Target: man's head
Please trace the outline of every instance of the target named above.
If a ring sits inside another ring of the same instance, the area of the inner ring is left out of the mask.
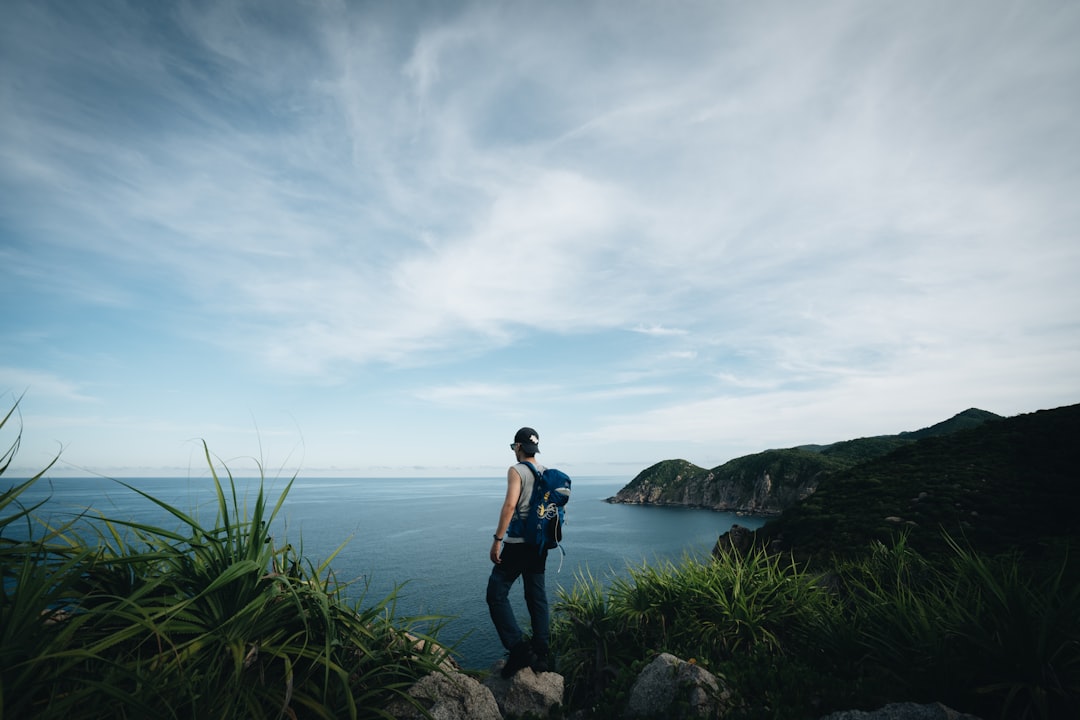
[[[525,457],[531,457],[539,452],[539,436],[535,429],[524,427],[517,431],[514,437],[514,445],[519,446],[522,452]]]

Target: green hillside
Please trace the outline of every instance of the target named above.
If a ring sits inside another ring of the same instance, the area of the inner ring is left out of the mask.
[[[664,489],[678,487],[682,483],[684,478],[702,476],[706,475],[709,471],[685,460],[677,459],[661,461],[645,469],[623,488],[624,491],[635,491],[647,484]]]
[[[804,556],[846,556],[865,548],[873,540],[888,541],[905,531],[911,545],[930,554],[943,549],[942,531],[983,551],[995,552],[1014,547],[1038,553],[1077,533],[1076,513],[1080,502],[1080,474],[1072,451],[1080,434],[1080,404],[988,422],[977,416],[960,420],[979,420],[976,426],[941,434],[930,429],[906,435],[923,438],[824,478],[813,495],[789,509],[758,531],[758,539],[777,548],[791,549]]]
[[[823,448],[819,451],[823,456],[833,459],[846,466],[852,466],[886,454],[898,448],[909,444],[914,441],[900,436],[879,436],[838,442]]]
[[[990,420],[999,420],[1004,418],[993,413],[975,408],[970,408],[945,421],[926,428],[911,432],[902,432],[898,437],[917,440],[929,437],[947,435],[960,430],[975,428]]]
[[[767,476],[771,479],[773,492],[780,492],[787,488],[804,487],[808,481],[815,483],[822,477],[846,467],[848,463],[843,457],[837,457],[796,448],[766,451],[734,459],[713,470],[715,482],[733,484],[737,487],[749,489],[761,478]]]
[[[676,505],[748,512],[758,514],[777,514],[813,493],[825,478],[915,443],[922,438],[943,436],[979,425],[990,420],[1001,420],[1000,415],[977,409],[969,409],[945,421],[923,429],[892,435],[859,438],[825,445],[806,445],[783,449],[773,449],[733,459],[713,469],[706,469],[682,459],[661,461],[645,469],[612,498],[612,502],[653,505]]]

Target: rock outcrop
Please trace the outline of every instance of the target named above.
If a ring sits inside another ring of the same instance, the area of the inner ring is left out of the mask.
[[[774,515],[811,494],[826,475],[839,467],[836,462],[819,453],[800,450],[774,450],[735,460],[712,470],[705,470],[683,460],[664,461],[645,470],[607,502],[615,503],[696,507],[722,511],[735,511],[758,515]]]
[[[733,524],[727,532],[719,536],[712,552],[713,558],[720,558],[727,552],[735,552],[739,554],[745,554],[753,547],[754,537],[754,531],[737,524]]]
[[[403,720],[502,720],[506,718],[549,717],[560,712],[564,691],[564,676],[553,672],[536,673],[527,667],[508,679],[502,679],[499,673],[503,661],[498,661],[483,682],[460,672],[433,672],[414,684],[407,693],[416,703],[401,699],[386,708],[391,717]],[[663,717],[684,720],[723,716],[731,695],[715,676],[692,661],[686,661],[663,652],[643,669],[632,687],[623,715],[628,720]],[[895,703],[873,711],[850,710],[832,713],[819,720],[981,720],[975,716],[958,712],[942,704]],[[587,710],[578,710],[568,717],[585,720],[590,716]]]
[[[691,662],[687,662],[667,653],[662,653],[643,669],[633,685],[624,715],[627,719],[642,718],[703,718],[716,717],[721,711],[727,695],[722,689],[716,677],[703,668]]]
[[[939,703],[926,704],[906,703],[894,703],[873,711],[860,711],[856,710],[836,712],[822,718],[820,720],[980,720],[977,716],[961,713]]]
[[[502,720],[502,715],[492,691],[473,678],[458,672],[434,672],[417,681],[406,693],[416,700],[427,714],[415,705],[404,700],[398,700],[387,709],[391,716],[400,720],[425,720],[429,718],[436,720]]]
[[[483,684],[492,694],[503,717],[548,717],[552,709],[562,705],[565,688],[564,676],[554,672],[545,672],[537,673],[527,667],[517,672],[509,679],[502,679],[500,672],[505,661],[501,660],[495,663]]]
[[[433,672],[415,683],[407,692],[416,703],[401,699],[391,704],[386,710],[391,716],[403,720],[501,720],[508,717],[548,717],[554,709],[562,705],[565,685],[563,676],[553,672],[536,673],[527,667],[508,679],[503,679],[498,672],[501,668],[501,660],[483,682],[460,672]]]
[[[607,502],[613,503],[685,506],[760,515],[775,515],[811,495],[825,478],[832,474],[887,454],[925,438],[944,436],[977,427],[989,421],[1001,420],[1000,416],[976,409],[969,409],[941,423],[913,432],[860,438],[823,445],[805,445],[784,449],[775,449],[737,458],[712,469],[701,468],[685,460],[665,460],[644,470]]]

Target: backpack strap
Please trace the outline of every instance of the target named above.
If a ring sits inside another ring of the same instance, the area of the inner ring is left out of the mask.
[[[526,461],[522,461],[518,464],[524,464],[530,469],[533,474],[534,478],[534,482],[538,483],[540,480],[540,473],[537,469],[533,463]]]

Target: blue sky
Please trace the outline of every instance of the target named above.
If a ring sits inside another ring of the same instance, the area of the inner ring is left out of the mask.
[[[783,2],[155,2],[6,0],[0,7],[0,382],[5,411],[22,395],[18,420],[2,432],[5,448],[21,425],[22,443],[14,465],[33,472],[60,453],[52,474],[193,475],[205,473],[200,440],[241,475],[260,461],[269,473],[384,476],[501,474],[512,459],[508,444],[521,424],[539,429],[543,459],[572,473],[632,475],[658,460],[679,457],[707,467],[759,450],[917,429],[973,406],[1008,415],[1080,402],[1080,3],[1043,1]]]

